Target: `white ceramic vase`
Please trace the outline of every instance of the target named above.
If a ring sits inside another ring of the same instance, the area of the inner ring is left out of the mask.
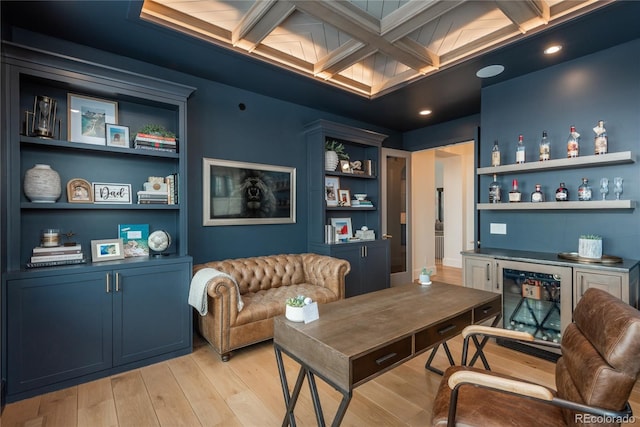
[[[339,162],[338,154],[334,151],[325,151],[325,170],[328,171],[335,171],[337,166]]]
[[[295,307],[287,305],[286,306],[285,317],[289,320],[295,322],[303,322],[304,320],[303,311],[303,307]]]
[[[48,165],[42,164],[36,164],[34,167],[26,171],[23,186],[25,194],[30,201],[36,203],[55,203],[59,198],[61,194],[61,184],[59,174]]]
[[[419,282],[424,285],[428,284],[432,284],[431,283],[430,275],[424,274],[420,274],[419,277]]]
[[[579,238],[579,247],[578,256],[585,258],[598,259],[602,258],[602,239],[587,239]]]

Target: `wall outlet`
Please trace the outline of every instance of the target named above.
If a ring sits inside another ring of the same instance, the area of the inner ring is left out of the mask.
[[[507,229],[506,224],[502,223],[490,223],[490,234],[499,234],[506,235],[507,233]]]

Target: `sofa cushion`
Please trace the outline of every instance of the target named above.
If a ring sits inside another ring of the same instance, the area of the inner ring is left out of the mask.
[[[243,294],[244,309],[238,315],[234,325],[242,325],[285,314],[285,303],[286,299],[300,295],[311,298],[314,302],[325,303],[338,300],[338,296],[334,292],[327,288],[306,284],[283,286],[266,290],[260,290],[256,292],[251,292]]]

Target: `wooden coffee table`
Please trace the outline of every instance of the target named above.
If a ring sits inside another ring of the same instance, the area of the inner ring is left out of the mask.
[[[318,376],[341,393],[343,397],[332,423],[335,427],[340,424],[351,399],[353,389],[362,384],[459,334],[466,326],[500,316],[501,312],[501,295],[490,292],[435,282],[428,286],[409,284],[362,295],[319,306],[320,319],[308,324],[291,322],[282,315],[274,319],[274,347],[287,410],[282,425],[296,425],[293,411],[305,377],[308,381],[318,424],[324,426],[324,418],[314,376]],[[294,388],[290,394],[282,357],[282,351],[301,365]]]

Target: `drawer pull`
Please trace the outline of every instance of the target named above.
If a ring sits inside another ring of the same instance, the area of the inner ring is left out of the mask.
[[[375,363],[378,365],[381,365],[388,360],[394,358],[398,354],[394,352],[377,359],[376,359]]]
[[[483,313],[484,314],[485,314],[489,313],[492,309],[493,307],[491,306],[489,306],[481,309]]]
[[[437,331],[439,333],[437,334],[443,335],[452,330],[456,329],[457,326],[455,324],[451,324],[451,325]]]

